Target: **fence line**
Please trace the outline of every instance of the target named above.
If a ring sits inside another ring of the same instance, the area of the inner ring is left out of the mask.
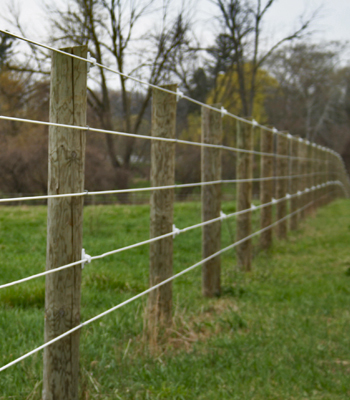
[[[43,47],[56,53],[103,68],[111,72],[118,74],[159,91],[182,98],[199,105],[206,110],[236,119],[238,123],[239,139],[239,144],[238,148],[222,145],[220,139],[219,143],[206,142],[202,137],[202,142],[177,139],[170,133],[175,131],[173,124],[164,128],[170,120],[174,121],[174,111],[176,113],[176,102],[172,96],[172,107],[168,109],[168,103],[159,105],[160,114],[155,113],[157,118],[161,114],[163,122],[158,123],[155,133],[152,118],[152,135],[140,135],[132,133],[92,128],[84,125],[84,112],[77,111],[81,122],[76,124],[58,122],[66,122],[66,118],[59,115],[58,106],[55,110],[56,122],[46,122],[6,116],[0,116],[0,120],[15,121],[50,126],[49,138],[55,140],[53,149],[59,148],[60,144],[52,128],[63,128],[67,135],[64,140],[68,142],[73,135],[73,130],[81,132],[81,143],[85,142],[85,132],[96,132],[149,140],[154,144],[180,144],[201,147],[203,157],[204,150],[211,149],[217,151],[216,160],[212,165],[213,175],[200,182],[174,185],[173,165],[167,164],[167,171],[166,177],[160,177],[159,173],[164,173],[164,163],[173,158],[174,146],[170,148],[169,155],[164,157],[164,152],[169,148],[163,147],[163,157],[155,169],[155,173],[153,187],[145,188],[127,189],[100,191],[82,191],[82,186],[66,189],[74,193],[55,194],[5,199],[0,199],[0,203],[13,201],[42,200],[46,199],[51,200],[70,197],[81,197],[95,195],[141,192],[150,191],[153,195],[161,190],[168,191],[165,207],[152,208],[155,202],[151,203],[151,214],[157,214],[158,221],[167,220],[167,225],[173,217],[173,189],[191,187],[216,188],[221,184],[237,183],[238,196],[237,211],[226,215],[221,211],[220,216],[206,220],[202,215],[202,222],[197,224],[180,229],[173,225],[173,229],[163,234],[159,234],[163,228],[155,231],[159,233],[152,237],[152,229],[150,239],[95,256],[89,256],[83,248],[81,257],[63,260],[62,263],[52,261],[53,257],[47,265],[48,270],[16,281],[0,285],[0,289],[12,286],[43,276],[49,276],[46,281],[50,280],[54,273],[87,263],[99,259],[144,245],[156,243],[164,239],[173,239],[177,235],[194,229],[213,226],[228,218],[237,216],[237,240],[226,247],[217,251],[211,250],[212,254],[202,256],[202,260],[176,274],[170,276],[160,282],[153,282],[148,289],[121,303],[84,322],[79,322],[80,302],[77,306],[78,320],[66,327],[67,331],[58,334],[52,331],[50,337],[46,335],[46,322],[45,326],[45,337],[46,343],[0,368],[0,372],[39,351],[48,347],[102,317],[126,305],[147,294],[152,293],[184,274],[211,261],[230,249],[237,247],[236,255],[240,252],[240,259],[237,263],[245,270],[249,270],[251,266],[251,238],[269,231],[274,227],[284,224],[285,236],[288,228],[285,222],[292,217],[305,217],[306,211],[316,204],[321,205],[332,199],[334,194],[339,195],[341,188],[347,197],[350,193],[350,182],[345,170],[344,164],[339,154],[329,149],[303,139],[294,137],[288,133],[278,131],[274,128],[269,128],[261,125],[255,121],[242,118],[230,113],[221,106],[209,106],[185,95],[177,89],[173,90],[148,83],[102,65],[93,60],[62,51],[2,30],[3,33],[8,34],[35,45]],[[282,205],[278,220],[270,224],[251,234],[251,212],[258,210],[270,209],[274,205]],[[286,147],[277,151],[281,154],[254,150],[252,135],[258,127],[260,137],[267,137],[266,131],[273,138],[271,133],[279,135],[277,144],[282,141]],[[238,154],[237,170],[236,179],[228,180],[218,179],[221,175],[221,151],[229,151]],[[274,176],[261,176],[257,178],[253,178],[253,156],[262,156],[261,160],[266,157],[270,160],[272,166],[272,159],[276,162]],[[275,188],[271,185],[264,202],[259,205],[252,204],[252,183],[257,182],[263,183],[268,181],[275,182]],[[72,231],[82,229],[82,203],[83,199],[79,199],[80,204],[70,203],[72,214],[79,208],[79,216],[72,216],[78,220],[72,222]],[[286,216],[287,202],[292,199],[297,199],[297,206]],[[293,180],[298,179],[297,191],[293,190],[292,195],[287,183]],[[300,149],[297,155],[290,154],[290,143],[296,143]],[[82,151],[83,155],[79,160],[80,166],[84,165],[84,147],[76,144],[78,152]],[[291,166],[285,161],[298,161],[297,168],[292,169],[297,173],[291,173]],[[86,63],[78,79],[86,82]],[[54,89],[58,91],[59,71],[56,64],[55,74],[56,84]],[[59,244],[52,238],[50,251],[59,249]],[[53,174],[59,173],[60,165],[52,167]],[[83,166],[79,170],[79,181],[83,181]],[[219,123],[216,128],[211,127],[212,133],[219,134]],[[54,264],[62,264],[66,261],[75,261],[56,268]],[[167,250],[171,250],[169,254],[172,258],[172,240],[169,240],[170,245]],[[49,208],[55,204],[59,206],[62,203],[49,201]],[[67,373],[66,367],[61,365],[62,376]],[[71,178],[69,168],[65,165],[65,173]],[[329,191],[329,186],[338,186],[338,190]],[[51,193],[59,193],[58,189],[50,187]],[[157,158],[157,149],[151,153]],[[67,76],[63,72],[61,77],[67,80]],[[221,205],[221,197],[216,204]],[[82,52],[86,52],[86,48],[81,48]],[[154,257],[160,257],[156,251]],[[81,110],[86,107],[86,100]],[[240,126],[241,122],[249,125]],[[210,113],[205,117],[211,119]],[[52,285],[52,293],[56,288]],[[54,298],[51,305],[58,299]],[[54,370],[59,373],[56,365]],[[57,227],[61,228],[60,224],[56,223]],[[79,278],[81,273],[79,268],[78,272]],[[52,158],[52,163],[57,162]],[[48,388],[51,383],[46,383]],[[177,88],[173,84],[172,89]],[[278,185],[281,181],[284,185]],[[220,272],[220,260],[218,264]],[[62,226],[66,223],[61,221]],[[69,111],[65,110],[67,116]],[[204,204],[202,195],[202,205]],[[58,222],[59,218],[53,222]]]
[[[98,191],[91,191],[85,190],[84,192],[53,195],[25,196],[27,197],[0,198],[0,203],[11,202],[25,201],[44,200],[54,198],[89,196],[112,194],[120,194],[129,193],[146,192],[159,190],[174,189],[196,187],[200,187],[204,186],[225,183],[223,184],[246,182],[259,182],[271,180],[275,180],[295,178],[310,176],[321,175],[322,172],[307,173],[309,174],[298,175],[278,176],[263,178],[239,179],[225,180],[221,180],[183,184],[178,184],[163,186],[148,187],[138,188],[122,189]]]
[[[130,245],[95,256],[89,256],[84,253],[81,260],[71,263],[49,270],[18,280],[0,285],[0,290],[9,287],[51,274],[55,273],[80,264],[89,263],[94,260],[101,259],[111,255],[117,254],[124,251],[129,250],[148,244],[161,240],[168,237],[175,236],[178,234],[187,232],[194,229],[209,225],[216,222],[236,216],[245,214],[251,211],[256,211],[266,207],[280,203],[293,198],[298,197],[311,191],[317,190],[328,185],[338,185],[344,187],[343,183],[339,181],[330,181],[325,184],[310,188],[308,188],[301,192],[300,191],[294,194],[288,194],[284,197],[279,199],[274,199],[270,202],[256,206],[254,205],[250,208],[228,214],[221,213],[220,217],[216,218],[184,228],[177,228],[174,226],[172,231],[162,235],[134,244]],[[289,215],[294,215],[295,213]]]
[[[294,157],[287,156],[274,153],[265,153],[257,151],[238,148],[222,145],[209,144],[200,142],[189,141],[175,138],[174,139],[161,137],[156,137],[147,135],[143,135],[125,132],[106,130],[98,128],[93,128],[88,126],[84,126],[65,124],[20,118],[0,115],[0,120],[5,120],[9,121],[22,122],[33,124],[71,129],[90,132],[110,134],[119,136],[136,138],[141,139],[158,141],[188,145],[199,147],[213,148],[239,153],[268,156],[270,157],[288,159],[293,159]],[[299,160],[311,160],[311,158],[305,157],[295,157]],[[333,152],[330,149],[324,148],[325,151]],[[315,161],[325,161],[321,159],[315,159]]]
[[[246,237],[228,246],[198,262],[182,271],[159,283],[151,287],[127,300],[113,307],[82,323],[51,340],[18,358],[0,368],[0,372],[1,372],[34,354],[46,348],[56,342],[66,337],[79,330],[85,326],[99,319],[124,306],[132,302],[181,276],[202,265],[206,262],[237,246],[283,222],[297,213],[308,208],[317,201],[312,201],[307,204],[270,225],[253,233]]]
[[[60,54],[82,61],[92,66],[96,66],[103,69],[149,87],[174,95],[178,98],[182,98],[215,112],[219,112],[222,116],[227,115],[237,120],[262,129],[277,134],[288,137],[290,139],[294,139],[292,135],[278,130],[275,128],[270,128],[260,124],[256,121],[243,118],[229,112],[222,107],[219,109],[206,104],[183,94],[180,90],[174,91],[161,87],[161,86],[150,83],[108,67],[102,64],[96,62],[96,60],[89,55],[87,59],[44,44],[8,31],[0,29],[0,32],[9,35],[18,39],[35,45]]]

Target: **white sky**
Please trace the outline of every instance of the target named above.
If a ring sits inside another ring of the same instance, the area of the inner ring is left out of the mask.
[[[310,16],[314,10],[318,9],[318,15],[312,26],[312,30],[314,33],[313,39],[318,41],[327,40],[333,40],[350,41],[350,0],[276,0],[276,2],[271,8],[266,16],[265,25],[265,30],[266,38],[271,42],[285,34],[291,32],[296,26],[301,17],[306,18]],[[45,0],[0,0],[0,27],[11,30],[13,29],[4,19],[6,16],[6,9],[8,4],[15,4],[21,12],[21,21],[26,28],[27,34],[37,39],[42,39],[45,32],[44,25],[47,23],[42,10]],[[188,0],[193,1],[193,5],[196,10],[196,18],[200,24],[197,30],[203,41],[210,41],[214,32],[215,26],[212,21],[212,17],[215,13],[215,8],[210,2],[210,0]],[[350,52],[343,57],[350,60]],[[175,0],[181,4],[183,0]]]

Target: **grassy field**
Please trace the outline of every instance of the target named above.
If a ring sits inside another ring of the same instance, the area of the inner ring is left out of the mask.
[[[213,299],[202,299],[200,291],[201,272],[199,268],[174,282],[174,321],[168,345],[156,355],[149,354],[142,334],[144,309],[147,299],[139,300],[84,328],[81,333],[81,399],[328,399],[350,399],[350,254],[349,250],[350,228],[350,201],[339,200],[318,211],[316,217],[309,217],[297,232],[290,234],[287,242],[276,242],[269,253],[255,252],[253,273],[244,275],[235,269],[234,251],[227,252],[222,258],[223,296]],[[82,299],[82,321],[89,318],[145,289],[148,281],[148,247],[145,246],[86,265],[83,274]],[[5,283],[43,270],[45,265],[46,207],[0,207],[0,283]],[[44,292],[44,278],[0,291],[0,366],[43,343]],[[84,247],[91,256],[148,238],[148,206],[90,206],[85,208],[84,231]],[[42,385],[42,352],[0,373],[0,399],[40,400]],[[175,237],[174,271],[183,270],[200,259],[200,229]],[[196,203],[179,203],[175,209],[175,224],[180,228],[200,222],[200,205]],[[222,225],[223,247],[231,243],[234,222]],[[223,212],[233,212],[234,206],[228,203],[223,206]]]

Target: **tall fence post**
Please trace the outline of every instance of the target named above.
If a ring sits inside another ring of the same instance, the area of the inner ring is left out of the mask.
[[[327,183],[329,180],[327,163],[327,159],[326,152],[324,147],[321,148],[322,162],[323,181],[325,185],[322,191],[322,205],[326,205],[327,203],[327,194],[330,189],[330,188],[327,184]],[[331,180],[333,180],[337,179],[337,171],[338,173],[337,169],[335,172],[336,174],[334,179]]]
[[[321,146],[317,144],[316,149],[316,154],[317,162],[316,161],[317,168],[317,176],[316,174],[317,180],[317,186],[319,186],[319,187],[316,192],[317,198],[317,207],[321,207],[322,205],[322,195],[323,191],[321,186],[323,182],[323,177],[322,170],[323,166],[322,162],[322,157]]]
[[[312,160],[311,169],[311,182],[310,187],[312,191],[311,192],[311,199],[313,203],[312,205],[312,209],[315,213],[316,209],[316,203],[317,199],[316,194],[316,187],[317,181],[316,177],[317,172],[316,163],[317,154],[316,150],[316,146],[315,142],[310,144],[311,148],[311,156]]]
[[[237,183],[237,211],[243,211],[251,208],[252,190],[252,171],[253,167],[252,162],[253,158],[251,153],[238,152],[237,157],[236,176],[238,180],[246,180]],[[244,271],[250,271],[252,267],[252,243],[251,238],[236,246],[237,267]],[[237,121],[237,148],[252,151],[253,149],[253,126]],[[251,210],[237,216],[237,232],[236,236],[238,242],[251,234]]]
[[[326,177],[327,181],[333,180],[337,180],[337,178],[336,177],[332,177],[331,172],[331,159],[332,155],[330,151],[327,151],[326,156],[326,167],[325,165],[326,171]],[[327,191],[327,196],[326,201],[327,203],[332,201],[332,196],[331,192],[333,192],[335,188],[331,186],[328,186]]]
[[[299,207],[303,207],[306,205],[307,199],[307,194],[304,192],[307,187],[307,149],[306,145],[305,140],[301,139],[299,139],[299,143],[300,171],[300,175],[302,175],[299,182],[299,189],[302,193],[299,197]],[[300,218],[300,219],[304,219],[306,215],[305,209],[302,209],[299,214]]]
[[[277,179],[276,198],[278,200],[286,197],[288,184],[288,179],[286,178],[288,175],[288,138],[284,135],[279,135],[277,138],[277,155],[279,156],[277,159],[277,171],[279,175],[277,175],[283,179]],[[287,214],[287,199],[280,201],[276,204],[276,220],[278,221],[284,218]],[[288,223],[287,219],[286,219],[276,225],[276,235],[278,239],[287,239],[287,231]]]
[[[261,204],[271,203],[273,191],[273,165],[274,159],[273,155],[274,136],[273,132],[269,130],[265,130],[261,129],[260,144],[260,149],[263,154],[261,156],[261,176],[262,180],[260,182],[260,198]],[[270,205],[265,207],[261,208],[260,221],[260,228],[263,229],[272,224],[272,205]],[[260,236],[260,247],[263,249],[268,249],[272,244],[272,229],[269,229],[262,232]]]
[[[54,52],[52,58],[50,105],[50,121],[56,123],[86,126],[87,84],[87,63],[59,53]],[[81,260],[82,250],[83,202],[82,196],[48,199],[47,238],[47,255],[46,270],[50,270],[66,264]],[[48,194],[52,195],[79,192],[84,190],[85,140],[85,131],[49,126],[49,163]],[[49,341],[80,323],[81,264],[46,276],[45,301],[45,342]],[[46,348],[44,352],[43,393],[43,400],[78,400],[79,354],[79,330]],[[88,49],[84,46],[64,49],[64,51],[86,59]]]
[[[151,345],[157,345],[159,332],[171,324],[172,316],[172,283],[169,282],[150,293],[148,303],[148,333]],[[176,96],[154,88],[152,98],[152,136],[175,139],[176,107]],[[175,177],[175,143],[152,140],[151,145],[151,187],[174,185]],[[174,188],[152,191],[150,202],[150,237],[153,238],[171,232],[173,228],[173,216]],[[173,275],[173,236],[150,243],[150,264],[149,271],[150,287],[158,284]],[[177,84],[162,86],[171,91],[177,92]]]
[[[290,191],[292,195],[290,205],[290,211],[292,215],[290,219],[290,230],[297,230],[298,228],[299,217],[297,211],[299,207],[299,196],[297,196],[298,189],[298,182],[300,178],[299,176],[299,142],[298,138],[294,137],[291,141],[291,150],[290,173]]]
[[[313,151],[312,144],[310,141],[306,141],[307,151],[307,159],[308,157],[307,164],[307,189],[309,190],[307,194],[307,199],[306,204],[308,204],[312,203],[313,199],[313,193],[311,189],[313,185]],[[307,207],[306,212],[308,215],[312,213],[313,209],[313,204],[311,204],[311,205]]]
[[[222,121],[221,114],[202,106],[202,143],[218,145],[222,145]],[[202,147],[201,154],[201,182],[221,181],[221,150],[217,148]],[[202,186],[201,194],[202,208],[202,222],[220,217],[221,205],[221,183]],[[207,297],[212,297],[220,294],[221,289],[220,284],[220,278],[221,262],[219,255],[203,264],[202,271],[202,294]],[[202,227],[202,257],[205,258],[213,254],[221,249],[221,221],[218,221]],[[213,106],[218,108],[218,105]]]

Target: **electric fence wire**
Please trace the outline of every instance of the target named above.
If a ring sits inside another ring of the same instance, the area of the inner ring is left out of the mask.
[[[71,57],[108,71],[139,83],[146,86],[177,96],[177,98],[182,98],[188,101],[219,113],[223,116],[226,115],[230,117],[253,126],[259,127],[264,130],[272,132],[286,137],[293,140],[298,140],[307,144],[311,144],[310,142],[301,138],[297,138],[287,133],[279,131],[275,128],[270,128],[260,124],[256,121],[243,118],[229,112],[223,108],[219,109],[201,102],[183,94],[179,89],[175,92],[157,85],[147,82],[135,77],[126,74],[96,62],[96,60],[91,58],[84,58],[44,44],[11,32],[1,29],[0,32],[1,32],[26,42],[46,49],[58,53]],[[311,143],[315,146],[325,151],[327,151],[333,154],[342,160],[341,156],[335,151],[325,147]],[[112,133],[110,132],[102,131],[106,133]]]
[[[214,258],[231,249],[264,232],[270,229],[294,215],[306,209],[324,197],[329,195],[329,193],[316,200],[312,201],[295,211],[264,228],[259,230],[236,242],[205,258],[182,271],[159,283],[134,296],[127,300],[105,311],[67,331],[53,339],[40,346],[18,358],[0,368],[0,372],[1,372],[12,366],[58,341],[81,329],[85,326],[99,319],[124,306],[138,299],[164,285],[189,272]]]
[[[72,193],[51,195],[45,195],[21,197],[0,198],[0,203],[11,202],[19,202],[26,201],[43,200],[56,198],[73,197],[91,196],[111,194],[115,194],[136,193],[170,189],[174,189],[194,187],[199,187],[217,184],[243,183],[244,182],[259,182],[273,180],[293,179],[311,176],[322,175],[322,172],[315,172],[311,173],[297,175],[279,176],[245,179],[221,180],[183,184],[179,184],[163,186],[137,188],[95,191],[88,191]]]
[[[180,144],[209,148],[213,148],[239,153],[249,154],[286,159],[290,160],[292,159],[310,161],[316,161],[325,162],[325,160],[305,157],[301,157],[271,153],[267,153],[258,151],[232,147],[223,145],[218,145],[191,141],[174,138],[168,138],[137,134],[133,133],[109,130],[84,126],[65,124],[44,121],[27,119],[23,118],[0,115],[0,120],[5,120],[10,121],[27,123],[48,126],[52,126],[83,131],[109,134],[126,137],[131,137],[141,139],[159,141]]]
[[[88,256],[84,257],[80,260],[27,277],[4,284],[0,285],[0,290],[41,277],[64,270],[71,267],[107,257],[119,253],[161,240],[168,237],[174,236],[180,233],[184,233],[213,223],[222,220],[247,213],[248,212],[259,210],[268,206],[272,206],[273,205],[310,192],[327,186],[334,185],[342,186],[344,191],[344,185],[339,181],[329,181],[327,183],[309,188],[294,194],[287,194],[286,196],[279,199],[272,199],[272,201],[258,206],[252,205],[251,208],[234,212],[226,215],[224,214],[216,218],[187,227],[180,229],[177,228],[172,231],[162,235],[140,242],[94,256]]]
[[[237,246],[284,221],[299,212],[309,207],[320,199],[311,202],[270,225],[230,245],[154,286],[94,317],[82,323],[42,345],[0,368],[0,372],[32,355],[102,317],[128,304],[175,279],[180,276],[196,268],[204,263]],[[226,215],[188,227],[181,229],[176,228],[171,232],[139,243],[91,257],[86,255],[82,260],[10,283],[0,286],[0,289],[7,287],[71,267],[137,247],[161,239],[207,225],[227,218],[272,205],[285,200],[331,185],[341,185],[345,191],[344,185],[339,181],[330,181],[321,185],[313,186],[295,194],[289,194],[279,200],[274,199],[270,202],[244,210]],[[1,32],[40,47],[75,58],[149,87],[169,93],[206,108],[219,113],[223,116],[227,115],[237,120],[286,137],[293,140],[298,140],[307,144],[312,144],[300,138],[296,138],[289,134],[261,125],[254,120],[245,119],[231,113],[223,108],[219,109],[193,99],[185,95],[179,90],[175,92],[128,75],[98,63],[92,59],[86,59],[43,44],[16,34],[0,29]],[[132,137],[205,147],[216,148],[237,152],[282,158],[303,160],[324,161],[301,157],[296,157],[236,148],[220,145],[207,144],[176,139],[171,139],[140,135],[130,133],[104,130],[94,128],[47,122],[4,116],[0,116],[0,119],[5,120],[23,122],[95,132],[99,132]],[[201,186],[217,183],[227,183],[233,181],[217,181],[192,184],[176,185],[152,188],[129,189],[112,191],[88,192],[47,196],[33,196],[28,198],[0,199],[1,202],[8,201],[43,199],[72,196],[81,196],[98,194],[135,192],[139,191],[168,189],[180,187]],[[293,178],[293,176],[286,177],[258,178],[246,180],[234,180],[235,182],[250,181],[259,181],[271,179],[282,179]],[[340,155],[332,150],[321,146],[317,147],[334,155],[341,160]],[[328,194],[320,198],[330,195]]]

